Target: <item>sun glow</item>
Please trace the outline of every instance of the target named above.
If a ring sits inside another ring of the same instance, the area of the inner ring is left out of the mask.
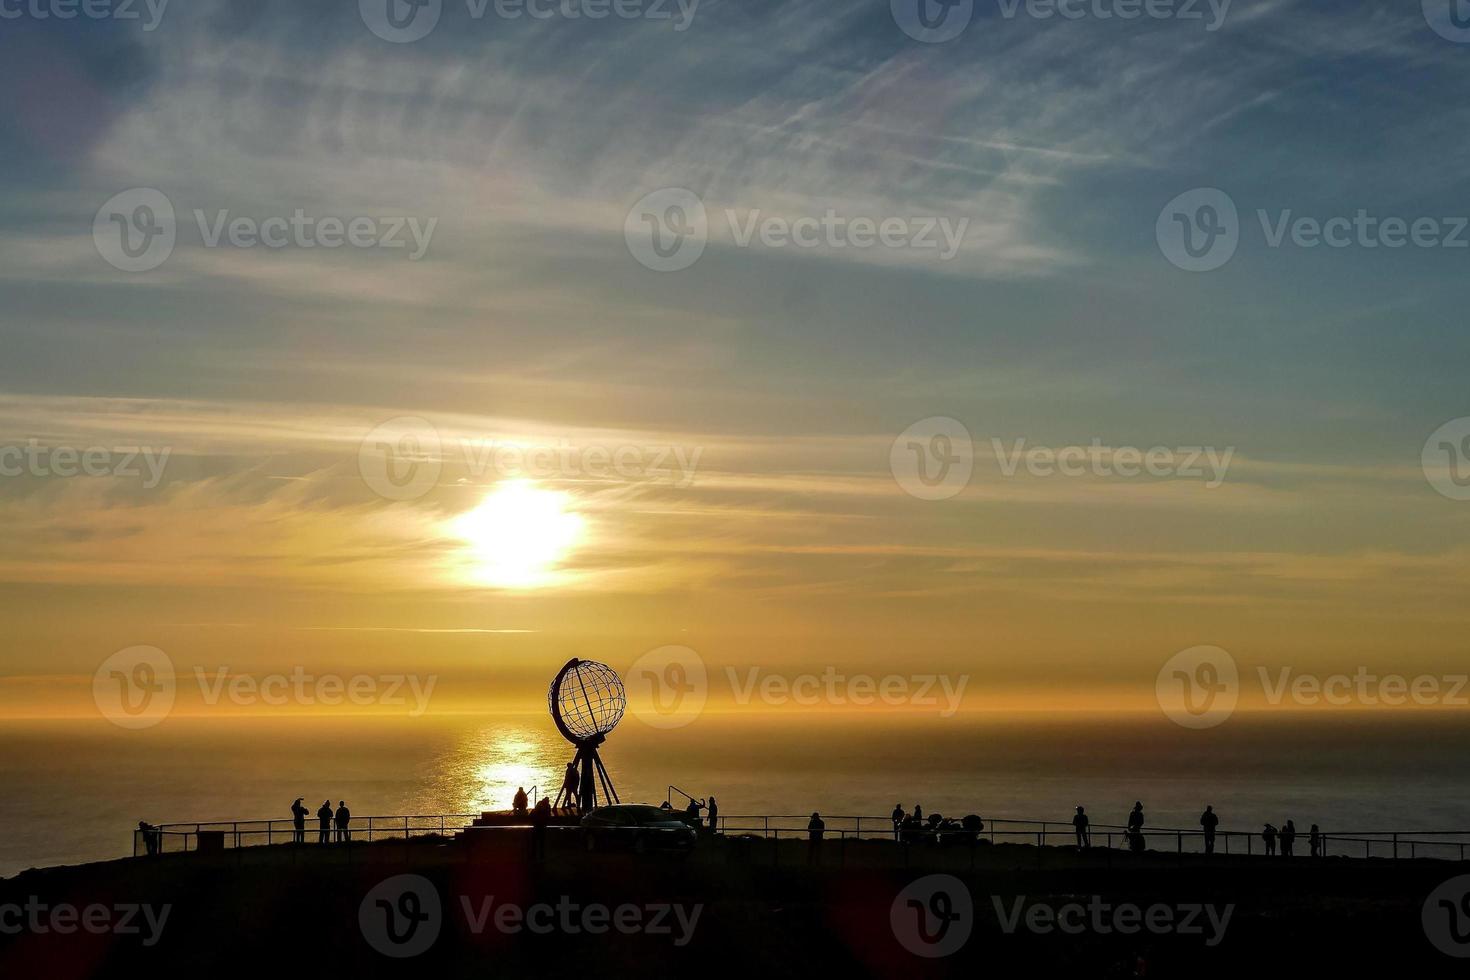
[[[567,493],[538,487],[532,480],[517,480],[501,484],[474,509],[453,520],[451,530],[467,544],[472,566],[470,574],[475,581],[503,588],[536,588],[556,581],[556,569],[584,535],[585,519],[570,508],[571,498]]]

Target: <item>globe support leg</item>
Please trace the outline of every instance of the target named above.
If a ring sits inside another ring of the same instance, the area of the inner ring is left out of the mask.
[[[591,754],[591,759],[595,766],[603,788],[605,798],[614,803],[620,803],[620,799],[616,792],[599,755],[594,750]]]

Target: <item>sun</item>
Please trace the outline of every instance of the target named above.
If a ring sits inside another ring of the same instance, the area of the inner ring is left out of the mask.
[[[585,519],[574,511],[570,494],[540,487],[528,479],[503,482],[474,509],[453,519],[450,531],[465,542],[472,567],[469,574],[478,582],[504,588],[535,588],[554,582],[556,568],[579,542],[585,531]]]

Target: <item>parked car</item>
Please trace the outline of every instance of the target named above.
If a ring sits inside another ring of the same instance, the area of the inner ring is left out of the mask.
[[[582,817],[581,824],[585,848],[589,851],[627,849],[640,853],[656,850],[689,850],[696,844],[698,835],[677,813],[646,804],[616,804],[595,808]]]

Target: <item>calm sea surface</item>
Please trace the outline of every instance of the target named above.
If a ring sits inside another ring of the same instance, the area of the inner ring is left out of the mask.
[[[1225,829],[1254,830],[1267,820],[1341,831],[1470,829],[1470,716],[1238,716],[1216,730],[1186,731],[1161,718],[921,720],[895,715],[840,717],[794,714],[708,716],[683,729],[656,731],[630,718],[610,736],[603,755],[624,801],[662,801],[672,783],[698,796],[717,795],[723,814],[886,814],[896,802],[946,814],[1065,821],[1080,802],[1098,823],[1122,823],[1134,799],[1144,800],[1152,826],[1194,827],[1203,804],[1213,803]],[[126,856],[135,823],[286,818],[292,799],[301,795],[313,811],[327,797],[347,800],[355,815],[466,813],[507,808],[517,785],[554,787],[571,752],[543,714],[422,719],[168,720],[154,729],[128,733],[103,722],[0,722],[0,876],[23,869]]]

